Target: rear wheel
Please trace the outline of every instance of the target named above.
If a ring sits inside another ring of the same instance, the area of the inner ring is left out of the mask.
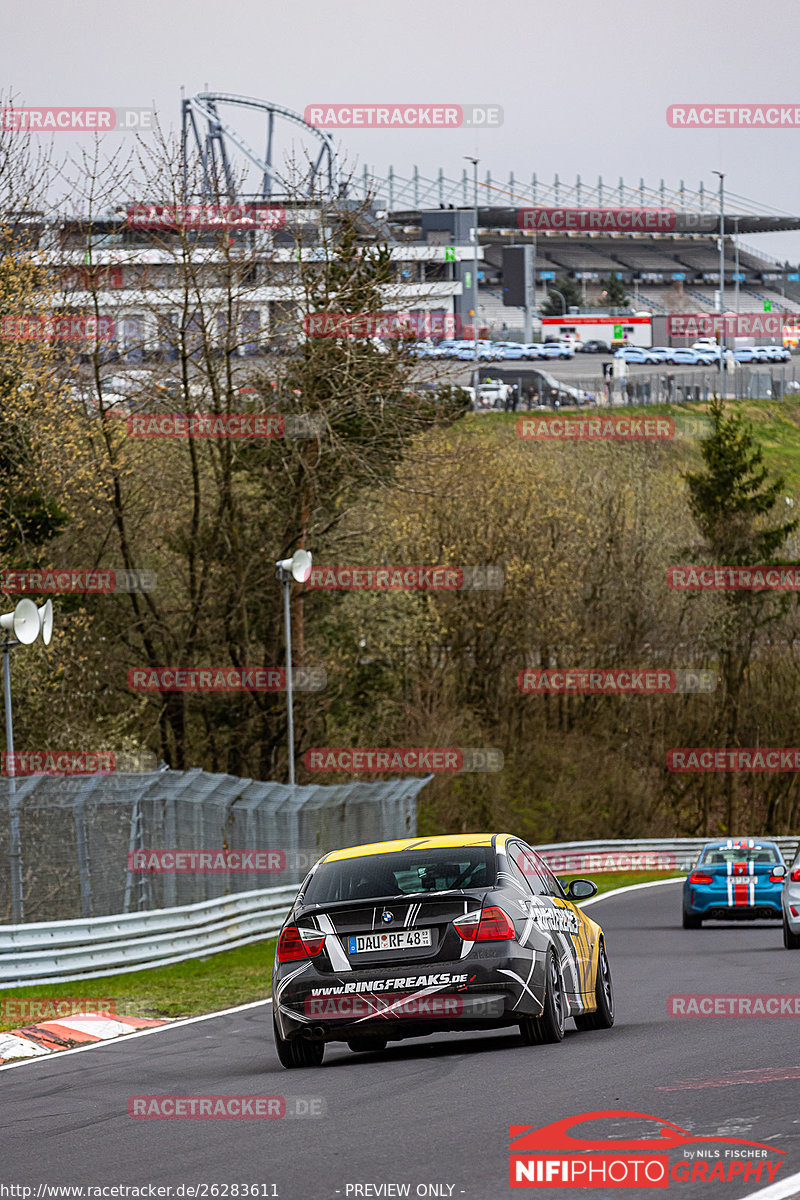
[[[525,1017],[520,1022],[520,1031],[526,1044],[544,1044],[560,1042],[564,1038],[566,1013],[566,1003],[563,991],[561,977],[553,950],[548,952],[545,969],[546,980],[543,1013],[538,1017]]]
[[[793,933],[789,927],[785,914],[783,917],[783,940],[785,948],[790,949],[800,949],[800,934]]]
[[[275,1044],[279,1060],[284,1068],[289,1069],[307,1067],[317,1067],[321,1065],[324,1057],[325,1043],[321,1041],[313,1041],[300,1037],[291,1040],[285,1039],[281,1036],[273,1015],[273,1027]]]
[[[380,1052],[386,1049],[388,1043],[387,1039],[363,1037],[365,1038],[354,1038],[348,1041],[347,1044],[351,1051],[356,1053],[375,1052]]]
[[[693,914],[687,912],[684,907],[682,915],[682,924],[684,929],[699,929],[702,925],[702,918]]]
[[[613,1027],[614,1021],[614,996],[610,969],[603,941],[599,947],[595,994],[597,1007],[595,1012],[574,1016],[576,1028],[582,1031]]]

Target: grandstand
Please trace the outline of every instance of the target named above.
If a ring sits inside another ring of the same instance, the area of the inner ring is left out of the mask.
[[[566,274],[580,283],[586,304],[598,299],[610,274],[623,281],[633,307],[660,313],[698,310],[713,311],[718,303],[720,261],[718,243],[720,224],[717,189],[700,183],[696,190],[685,185],[648,187],[641,178],[637,186],[604,183],[601,177],[594,186],[578,176],[574,185],[556,176],[551,185],[533,175],[524,183],[512,174],[506,184],[487,175],[478,182],[477,202],[483,274],[477,308],[481,324],[497,328],[504,323],[513,330],[522,329],[522,310],[509,308],[504,322],[496,306],[503,293],[502,246],[523,244],[535,238],[537,297],[540,302],[552,277]],[[800,312],[800,269],[753,247],[752,235],[800,229],[800,218],[728,191],[725,200],[725,308],[743,311],[762,310],[767,300],[775,311]],[[402,227],[404,240],[425,240],[423,213],[445,210],[470,213],[476,198],[474,184],[464,171],[459,179],[448,179],[442,169],[432,178],[423,178],[416,168],[410,176],[400,177],[391,166],[383,177],[365,167],[356,189],[383,205],[390,227]],[[561,207],[669,207],[677,213],[675,231],[658,233],[544,232],[532,233],[518,229],[518,209],[537,205]]]

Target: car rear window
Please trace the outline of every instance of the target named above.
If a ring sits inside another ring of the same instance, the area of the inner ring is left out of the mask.
[[[770,846],[756,845],[752,847],[731,848],[727,847],[712,847],[705,850],[701,861],[707,865],[716,865],[746,861],[751,861],[757,864],[764,864],[781,863],[781,857],[775,848]]]
[[[494,851],[491,847],[459,847],[452,849],[430,849],[410,850],[338,860],[321,864],[313,874],[303,894],[303,904],[325,904],[351,900],[368,900],[392,896],[442,892],[455,888],[469,889],[495,886],[496,877]]]

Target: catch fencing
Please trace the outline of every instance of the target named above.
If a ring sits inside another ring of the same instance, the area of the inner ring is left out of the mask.
[[[33,922],[99,917],[191,905],[240,893],[298,883],[320,855],[337,847],[410,836],[416,834],[416,797],[430,777],[332,785],[291,786],[193,770],[180,772],[166,769],[155,773],[119,773],[86,777],[40,776],[0,780],[0,923],[17,924]],[[137,851],[178,849],[185,851],[272,851],[272,858],[240,857],[239,869],[142,870]],[[22,905],[14,894],[14,877],[21,878]]]
[[[800,369],[794,363],[783,366],[739,367],[732,372],[721,374],[718,370],[674,371],[666,366],[658,371],[629,373],[625,379],[606,380],[599,375],[573,376],[559,380],[555,379],[547,368],[515,371],[513,367],[481,368],[481,382],[498,377],[505,384],[516,385],[518,397],[515,411],[528,411],[534,408],[571,408],[583,405],[612,406],[688,403],[707,403],[715,394],[730,399],[779,399],[800,394]],[[490,406],[500,410],[508,407],[505,401],[497,400]],[[477,411],[485,407],[478,401],[474,405]]]

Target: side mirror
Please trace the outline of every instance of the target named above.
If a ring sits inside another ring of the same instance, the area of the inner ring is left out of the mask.
[[[589,880],[581,879],[571,880],[566,889],[567,898],[572,901],[578,901],[587,899],[596,894],[598,890],[597,885]]]

